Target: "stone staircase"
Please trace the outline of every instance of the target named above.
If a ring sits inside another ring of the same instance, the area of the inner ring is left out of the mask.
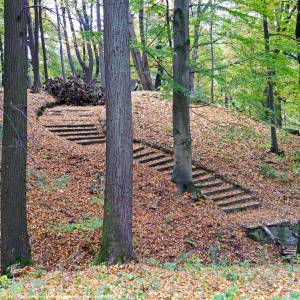
[[[254,194],[231,182],[219,176],[212,171],[202,167],[194,165],[193,168],[193,176],[194,182],[198,188],[201,188],[202,193],[207,199],[211,200],[226,213],[233,213],[246,210],[259,208],[261,204]],[[104,144],[106,141],[106,137],[97,128],[96,124],[84,123],[67,123],[65,124],[48,124],[43,126],[48,129],[48,130],[65,139],[76,143],[80,145],[85,146]],[[146,145],[140,142],[135,142],[133,152],[134,160],[138,163],[153,169],[164,174],[171,175],[173,170],[173,159],[172,155],[163,151],[155,148],[150,145]],[[54,110],[53,114],[60,113],[55,111]]]

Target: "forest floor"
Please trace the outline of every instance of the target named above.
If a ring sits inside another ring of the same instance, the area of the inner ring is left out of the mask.
[[[283,133],[280,134],[280,143],[286,154],[284,158],[279,159],[267,151],[268,129],[263,125],[231,111],[216,106],[206,107],[193,107],[191,117],[194,155],[194,160],[239,184],[254,191],[262,202],[262,208],[230,215],[224,213],[210,201],[203,201],[193,205],[188,195],[177,196],[168,176],[141,165],[134,164],[134,217],[133,222],[134,244],[137,257],[143,263],[127,267],[132,269],[132,276],[127,277],[130,284],[144,284],[139,279],[147,263],[161,264],[165,267],[149,267],[148,271],[162,281],[161,293],[171,292],[174,284],[178,284],[179,299],[182,291],[188,300],[188,293],[200,287],[193,283],[197,276],[207,284],[210,295],[236,286],[236,294],[241,287],[222,275],[222,270],[209,269],[211,274],[219,274],[216,278],[220,285],[210,288],[210,281],[198,270],[186,279],[185,273],[172,270],[177,264],[184,268],[184,257],[197,257],[196,270],[201,265],[211,263],[221,265],[246,263],[255,264],[276,263],[281,260],[278,251],[274,246],[261,245],[248,238],[241,225],[261,224],[262,222],[297,221],[300,214],[300,188],[299,163],[294,155],[300,148],[300,138]],[[28,218],[33,258],[37,265],[49,271],[59,270],[59,272],[42,275],[43,289],[47,286],[63,289],[69,280],[88,289],[89,285],[80,281],[101,269],[84,269],[94,262],[98,251],[101,234],[101,222],[103,215],[103,195],[92,195],[91,190],[98,185],[102,186],[105,172],[105,145],[83,147],[58,137],[44,128],[43,124],[58,121],[57,116],[49,115],[48,111],[38,120],[35,111],[47,101],[54,101],[49,95],[43,93],[39,95],[29,94]],[[138,92],[133,96],[134,116],[134,130],[136,138],[172,148],[171,104],[160,100],[160,95]],[[80,109],[89,110],[88,123],[104,121],[105,107],[85,107]],[[283,281],[288,282],[286,292],[291,290],[299,273],[293,271],[291,276],[286,266],[278,266]],[[117,275],[123,270],[113,269],[106,269],[108,281],[116,282],[124,277]],[[250,283],[249,288],[255,289],[264,273],[269,274],[278,273],[271,270],[264,271],[262,266],[261,275],[252,275],[259,279],[253,287]],[[90,288],[94,290],[101,279],[100,273],[90,282]],[[78,120],[78,115],[67,112],[65,116],[67,122]],[[266,174],[264,165],[274,170],[274,174]],[[166,279],[175,275],[174,281],[164,284]],[[104,292],[110,294],[110,290],[102,286]],[[68,273],[74,270],[83,270],[78,273]],[[281,285],[280,277],[274,284]],[[192,283],[193,289],[185,290]],[[273,288],[274,295],[277,295],[276,287]],[[120,295],[116,288],[116,295]],[[156,272],[162,275],[161,279]]]

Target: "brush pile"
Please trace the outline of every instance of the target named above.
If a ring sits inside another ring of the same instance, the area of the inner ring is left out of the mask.
[[[94,84],[87,84],[83,81],[79,79],[75,79],[71,78],[66,81],[58,77],[53,79],[48,79],[45,84],[45,91],[57,98],[59,104],[79,106],[94,105],[105,105],[105,98],[102,89],[98,87]]]

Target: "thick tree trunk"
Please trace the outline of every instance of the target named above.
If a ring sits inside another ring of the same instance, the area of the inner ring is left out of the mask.
[[[275,108],[274,101],[275,103],[274,94],[274,88],[273,75],[274,71],[272,69],[270,58],[271,53],[270,48],[270,40],[269,27],[268,20],[266,16],[263,16],[264,39],[265,43],[265,53],[267,57],[267,107],[269,110],[269,119],[271,127],[271,152],[278,154],[280,154],[280,150],[279,149],[276,128],[276,123]]]
[[[39,22],[40,28],[41,42],[43,57],[44,75],[45,82],[47,79],[48,81],[48,71],[47,54],[45,41],[44,32],[44,28],[43,24],[42,11],[43,11],[41,7],[39,9]],[[39,0],[39,5],[41,6],[42,3],[41,0]]]
[[[132,175],[133,153],[132,114],[130,83],[130,51],[128,23],[129,9],[129,5],[128,0],[104,0],[104,17],[105,27],[104,31],[105,61],[106,92],[107,100],[107,129],[106,180],[103,233],[102,234],[101,250],[98,258],[98,262],[105,262],[109,264],[124,263],[134,258],[132,240]]]
[[[193,182],[192,173],[192,151],[190,127],[189,102],[190,67],[189,61],[190,53],[189,28],[189,1],[179,0],[175,0],[173,28],[174,34],[174,47],[175,51],[173,64],[174,80],[179,89],[174,90],[173,101],[173,124],[174,146],[174,167],[172,179],[172,182],[176,183],[179,192],[191,192],[194,200],[197,200],[197,194],[195,186]]]
[[[57,20],[57,30],[59,45],[60,53],[61,71],[62,77],[65,81],[66,80],[65,69],[64,54],[62,41],[61,30],[61,22],[59,10],[57,2],[57,0],[55,0],[55,5]]]
[[[4,7],[5,31],[4,72],[5,76],[4,95],[4,115],[3,130],[1,180],[2,187],[1,194],[1,271],[4,272],[8,266],[18,261],[27,261],[31,259],[27,224],[26,201],[26,168],[27,146],[27,107],[26,70],[26,58],[25,54],[26,40],[26,13],[18,17],[23,7],[23,0],[5,0]]]
[[[65,41],[67,53],[69,63],[72,74],[74,78],[77,78],[76,70],[74,64],[73,58],[71,53],[71,49],[69,39],[67,28],[66,15],[66,10],[63,3],[63,0],[61,0],[62,13],[63,25],[63,29]]]
[[[40,75],[39,60],[39,11],[39,5],[38,7],[39,2],[38,0],[34,0],[34,6],[35,4],[34,11],[35,18],[34,27],[34,50],[32,59],[33,63],[34,83],[33,82],[32,92],[37,93],[39,92],[41,85]]]
[[[131,52],[132,58],[140,80],[144,90],[153,91],[155,90],[151,77],[150,78],[149,73],[144,67],[144,65],[140,50],[137,48],[131,48]],[[133,18],[130,12],[129,16],[129,20],[130,26],[129,24],[130,33],[130,37],[131,41],[135,41],[136,40],[136,36],[134,28],[133,19]]]

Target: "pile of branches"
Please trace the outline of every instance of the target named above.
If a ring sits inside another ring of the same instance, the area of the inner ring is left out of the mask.
[[[86,84],[85,82],[80,79],[75,79],[71,78],[66,81],[58,77],[53,79],[48,79],[45,83],[45,91],[57,98],[59,104],[79,106],[92,105],[105,105],[105,99],[104,94],[101,88],[97,87],[94,83],[90,84]]]

